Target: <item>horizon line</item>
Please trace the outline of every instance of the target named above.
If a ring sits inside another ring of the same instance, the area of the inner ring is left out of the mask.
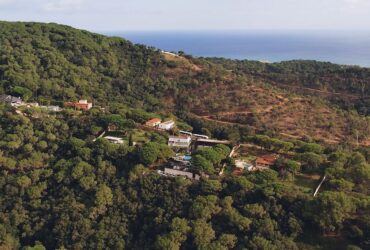
[[[111,32],[109,33],[120,32],[195,32],[193,33],[202,32],[369,32],[369,36],[370,34],[370,29],[328,29],[330,28],[324,29],[318,28],[292,29],[286,28],[288,29],[256,29],[252,28],[254,29],[195,29],[197,30],[191,29],[127,29],[117,30],[119,29],[113,30],[92,30],[92,32],[104,33]]]

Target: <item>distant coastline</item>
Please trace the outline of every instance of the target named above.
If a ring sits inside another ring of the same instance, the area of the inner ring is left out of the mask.
[[[150,31],[134,32],[131,31],[127,32],[105,32],[106,35],[123,37],[133,42],[155,47],[167,51],[172,52],[183,51],[188,54],[204,57],[223,57],[233,59],[242,59],[255,60],[267,63],[299,59],[324,61],[346,65],[356,65],[364,67],[370,67],[370,31],[357,31],[353,32],[337,31],[307,31],[303,32],[291,31],[251,31],[223,32],[219,31],[215,32],[193,32],[157,31],[159,32]]]

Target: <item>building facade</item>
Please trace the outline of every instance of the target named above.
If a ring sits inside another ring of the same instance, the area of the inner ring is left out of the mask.
[[[164,122],[159,124],[158,127],[159,129],[166,130],[172,130],[170,129],[174,128],[175,124],[175,122],[171,120]]]
[[[168,146],[172,147],[187,148],[190,146],[191,142],[191,137],[189,136],[170,136],[168,142]]]
[[[76,109],[85,110],[85,111],[91,109],[93,105],[91,104],[93,103],[91,103],[86,100],[80,100],[77,102],[68,102],[64,103],[64,106],[67,107],[72,107]]]

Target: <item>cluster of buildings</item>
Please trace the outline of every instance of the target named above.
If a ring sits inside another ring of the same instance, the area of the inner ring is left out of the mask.
[[[208,136],[203,135],[193,134],[189,132],[184,131],[180,131],[180,135],[176,136],[169,136],[168,142],[168,146],[179,149],[186,149],[188,152],[198,147],[211,147],[220,144],[230,145],[232,143],[229,141],[225,141],[209,139]],[[181,176],[191,180],[200,180],[201,177],[205,178],[209,178],[209,176],[204,174],[199,175],[193,172],[190,160],[191,160],[191,156],[175,156],[168,162],[168,166],[164,168],[164,171],[159,170],[158,173],[165,176],[175,177],[176,176]]]
[[[0,98],[0,102],[9,104],[10,105],[17,108],[18,107],[29,107],[29,108],[33,107],[37,107],[46,109],[50,112],[59,112],[63,110],[61,107],[57,106],[50,105],[44,106],[40,105],[37,103],[29,103],[22,101],[22,99],[18,97],[16,97],[9,95],[1,95]],[[88,100],[80,100],[77,102],[66,102],[64,103],[64,107],[69,107],[81,110],[88,110],[92,108],[92,103],[87,101]]]
[[[170,159],[167,164],[163,171],[159,170],[157,171],[160,175],[170,177],[183,177],[192,180],[198,181],[201,177],[205,178],[209,178],[209,176],[204,174],[201,175],[196,173],[192,170],[191,157],[192,156],[188,156],[184,155],[186,156],[176,156]]]
[[[185,131],[179,131],[181,135],[175,136],[169,136],[168,143],[170,147],[189,150],[193,145],[194,148],[201,147],[210,147],[219,144],[230,145],[231,141],[221,140],[214,140],[205,135],[195,134]],[[178,156],[171,159],[169,166],[165,167],[163,171],[158,170],[159,174],[167,176],[182,176],[191,180],[199,180],[201,176],[192,172],[191,169],[190,156]],[[272,167],[278,158],[278,155],[266,155],[256,158],[254,162],[249,162],[242,160],[235,160],[235,168],[234,175],[241,175],[245,170],[250,171],[264,170]],[[0,95],[0,102],[9,104],[14,107],[38,107],[46,109],[50,112],[59,112],[64,110],[58,106],[41,106],[37,103],[29,103],[23,102],[21,98],[8,95]],[[149,127],[167,131],[172,130],[175,126],[175,122],[172,120],[163,121],[159,118],[154,118],[147,121],[145,125]],[[85,100],[80,100],[76,102],[65,102],[64,107],[74,108],[78,110],[89,110],[93,107],[92,103]],[[105,136],[104,138],[115,144],[123,144],[124,142],[123,138],[111,136]]]
[[[168,130],[166,131],[173,129],[175,126],[175,122],[172,120],[170,120],[162,122],[163,121],[159,118],[154,118],[152,119],[151,119],[145,123],[146,126],[154,128],[157,128],[161,130]]]
[[[44,109],[45,109],[50,112],[59,112],[63,110],[63,109],[58,106],[49,105],[43,106],[44,105],[39,105],[37,102],[33,103],[29,103],[22,101],[22,99],[18,97],[16,97],[9,95],[1,95],[0,98],[0,102],[9,104],[10,105],[13,107],[17,108],[20,107],[24,107],[28,108],[37,107]]]

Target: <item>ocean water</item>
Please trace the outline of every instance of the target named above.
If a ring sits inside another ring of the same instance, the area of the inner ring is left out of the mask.
[[[221,57],[235,59],[244,59],[274,62],[297,59],[302,59],[323,61],[327,61],[340,64],[355,65],[370,67],[370,30],[368,31],[241,31],[193,32],[177,32],[173,31],[159,32],[150,31],[134,32],[110,32],[105,34],[108,35],[122,37],[136,43],[152,46],[167,51],[183,51],[194,56],[213,57]]]

